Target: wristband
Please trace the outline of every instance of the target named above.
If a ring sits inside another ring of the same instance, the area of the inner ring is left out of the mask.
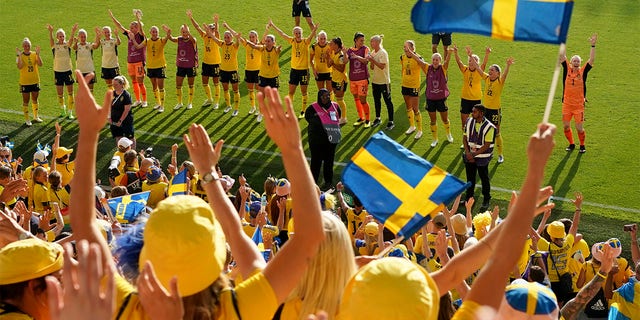
[[[604,279],[606,279],[607,275],[606,274],[602,274],[601,271],[597,271],[599,272],[596,272],[596,276],[597,275],[603,278]]]
[[[591,45],[592,49],[593,48],[597,47],[595,45]]]

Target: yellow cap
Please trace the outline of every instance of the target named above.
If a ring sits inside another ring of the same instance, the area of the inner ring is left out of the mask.
[[[547,226],[547,233],[553,238],[557,238],[564,239],[566,235],[565,230],[564,224],[559,221],[555,221],[553,222]]]
[[[139,265],[142,269],[146,261],[152,261],[157,277],[165,287],[169,289],[169,282],[175,276],[179,277],[178,288],[181,296],[188,296],[199,292],[211,285],[220,275],[226,258],[226,248],[224,234],[209,205],[203,200],[194,196],[181,195],[168,198],[158,203],[157,207],[153,210],[145,227],[144,236],[144,245],[140,254]]]
[[[58,147],[57,151],[56,152],[56,159],[58,159],[70,154],[73,152],[73,149],[69,149],[64,147]]]
[[[12,284],[42,277],[62,269],[63,265],[63,250],[60,245],[43,241],[39,239],[28,239],[10,243],[6,246],[0,249],[0,285]]]
[[[365,319],[402,319],[406,320],[417,319],[437,319],[439,307],[439,294],[437,286],[426,270],[408,260],[388,257],[371,262],[359,270],[348,283],[343,294],[339,315],[340,319],[352,320]],[[385,295],[385,299],[378,299],[383,291]]]
[[[379,232],[378,225],[376,222],[370,222],[366,224],[364,230],[365,228],[365,233],[370,236],[374,236],[378,235]]]

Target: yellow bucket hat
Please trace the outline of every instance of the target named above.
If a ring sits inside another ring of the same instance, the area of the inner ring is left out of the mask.
[[[350,320],[367,319],[386,319],[390,320],[397,319],[409,320],[414,319],[437,319],[439,308],[439,292],[436,284],[428,273],[421,267],[405,259],[387,257],[371,262],[359,270],[348,283],[343,294],[339,315],[340,319]],[[380,292],[385,292],[385,299],[379,300]]]
[[[208,203],[198,197],[185,195],[171,196],[158,203],[157,207],[152,212],[144,230],[144,244],[140,254],[139,265],[142,270],[146,261],[152,262],[159,281],[168,289],[171,278],[177,276],[179,293],[183,296],[189,296],[201,291],[213,283],[220,275],[226,259],[226,244],[223,232]]]
[[[553,238],[555,238],[564,239],[566,235],[565,230],[564,224],[562,222],[558,221],[553,221],[552,223],[548,225],[546,230],[549,235]]]
[[[43,241],[39,239],[28,239],[10,243],[0,250],[0,285],[13,284],[42,277],[62,269],[63,265],[63,250],[60,245]]]

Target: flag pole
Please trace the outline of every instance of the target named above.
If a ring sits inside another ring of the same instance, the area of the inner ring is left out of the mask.
[[[550,116],[551,109],[558,81],[560,70],[560,55],[565,52],[566,48],[565,43],[561,43],[559,47],[558,57],[556,61],[555,68],[550,89],[545,109],[542,122],[544,123],[548,123]]]
[[[404,240],[404,236],[399,236],[393,240],[389,246],[388,246],[377,255],[377,258],[381,258],[383,257],[390,251],[399,243]]]

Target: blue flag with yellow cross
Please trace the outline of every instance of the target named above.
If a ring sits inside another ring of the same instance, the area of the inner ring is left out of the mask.
[[[342,173],[342,181],[361,201],[367,211],[394,233],[407,238],[411,236],[439,212],[450,202],[467,188],[468,184],[413,153],[387,136],[382,132],[378,132],[371,137],[353,157]]]
[[[151,191],[146,191],[144,192],[108,199],[108,205],[115,218],[121,223],[131,223],[142,213],[146,206]]]
[[[454,32],[478,34],[511,41],[526,41],[557,44],[566,42],[574,0],[419,0],[412,10],[411,19],[416,31],[424,34]]]

